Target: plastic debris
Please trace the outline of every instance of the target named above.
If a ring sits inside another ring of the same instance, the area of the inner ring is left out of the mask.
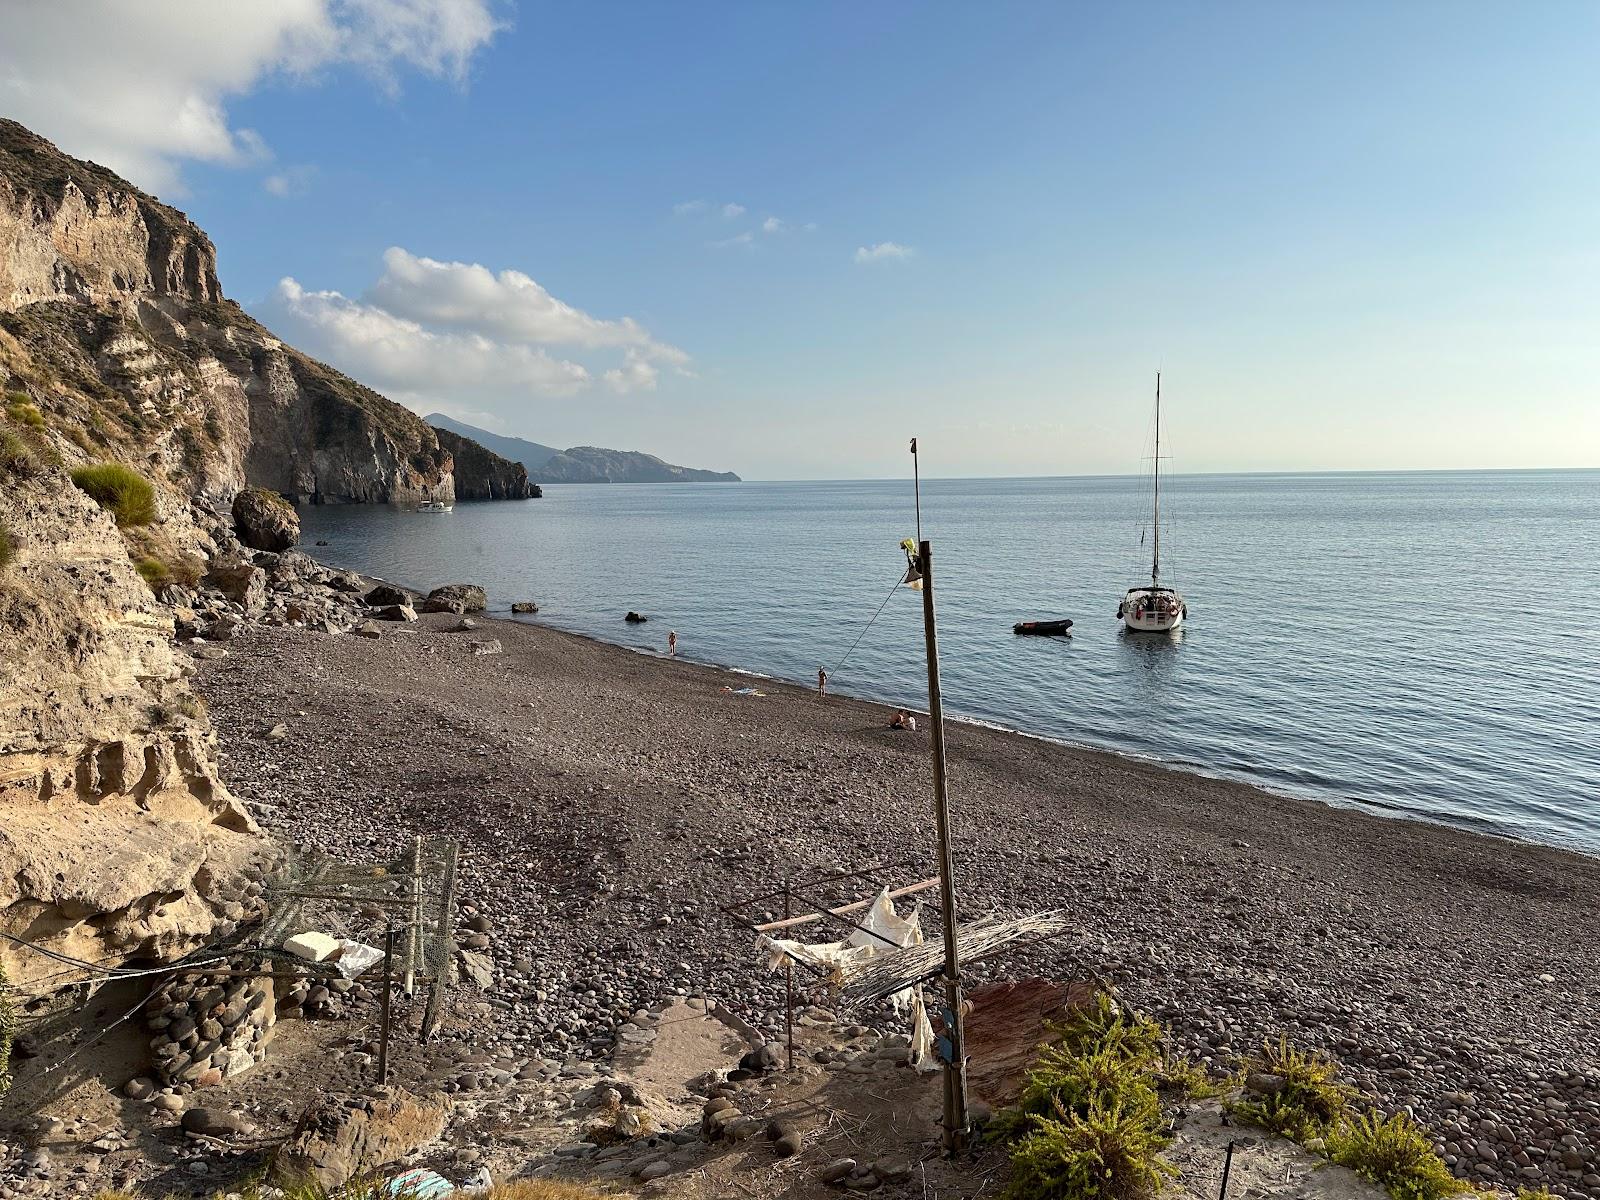
[[[336,964],[336,968],[340,976],[347,979],[354,978],[382,960],[385,954],[382,949],[348,939],[339,940],[340,952]]]
[[[431,1170],[418,1168],[405,1171],[385,1182],[378,1190],[378,1195],[409,1200],[432,1200],[454,1194],[457,1190],[449,1181]]]

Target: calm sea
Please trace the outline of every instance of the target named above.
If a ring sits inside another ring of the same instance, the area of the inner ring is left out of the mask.
[[[1191,619],[1179,637],[1122,634],[1114,613],[1123,590],[1148,578],[1145,483],[1134,477],[925,481],[922,528],[934,545],[946,707],[953,713],[1048,737],[1129,753],[1274,790],[1600,852],[1600,623],[1590,603],[1600,560],[1600,471],[1176,476],[1163,483],[1176,523],[1164,542],[1164,575],[1187,596]],[[305,545],[326,561],[426,588],[451,580],[481,583],[497,609],[527,598],[540,604],[539,622],[658,652],[672,629],[686,658],[807,682],[826,664],[838,691],[913,705],[927,700],[919,594],[890,588],[904,564],[897,542],[913,533],[912,489],[906,482],[549,486],[542,501],[458,505],[452,514],[427,515],[374,506],[303,509]],[[1071,640],[1019,638],[1010,631],[1016,619],[1058,616],[1076,621]],[[846,662],[843,656],[887,596],[889,602]],[[624,625],[627,609],[649,613],[648,625]]]

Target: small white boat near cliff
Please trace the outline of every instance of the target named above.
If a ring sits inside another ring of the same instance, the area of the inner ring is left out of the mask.
[[[453,503],[435,499],[420,501],[417,510],[419,512],[436,513],[453,511]]]
[[[1130,632],[1167,633],[1177,630],[1187,617],[1187,607],[1183,597],[1176,589],[1162,585],[1160,559],[1161,533],[1160,485],[1160,372],[1156,376],[1155,443],[1153,499],[1151,585],[1129,588],[1117,610],[1117,615]]]

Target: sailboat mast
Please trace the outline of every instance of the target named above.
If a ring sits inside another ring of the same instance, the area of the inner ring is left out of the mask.
[[[1154,491],[1153,532],[1152,587],[1159,586],[1160,513],[1159,474],[1160,452],[1160,371],[1156,377],[1155,424]]]

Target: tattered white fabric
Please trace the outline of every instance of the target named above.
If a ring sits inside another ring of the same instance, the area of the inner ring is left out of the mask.
[[[924,936],[920,924],[920,901],[915,904],[909,916],[902,919],[895,908],[887,885],[876,896],[845,941],[814,944],[764,937],[758,940],[758,949],[766,953],[769,970],[776,971],[788,957],[822,970],[831,985],[840,988],[855,971],[880,954],[923,944]],[[932,1069],[932,1032],[918,988],[907,988],[884,997],[896,1012],[912,1016],[912,1062],[920,1069]]]
[[[341,951],[335,963],[336,968],[341,977],[349,979],[354,978],[384,958],[384,951],[378,948],[351,940],[343,939],[339,943]]]
[[[910,1060],[918,1071],[930,1071],[938,1069],[939,1064],[934,1052],[934,1036],[920,987],[911,989],[913,994]]]

